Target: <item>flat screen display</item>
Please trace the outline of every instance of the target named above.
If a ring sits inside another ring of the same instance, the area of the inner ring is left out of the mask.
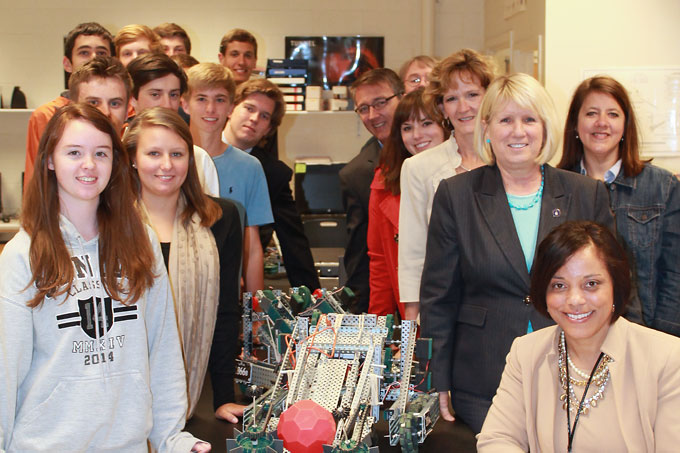
[[[310,85],[317,85],[329,90],[332,86],[343,85],[348,86],[367,70],[384,67],[384,37],[347,36],[343,37],[334,36],[304,37],[285,37],[285,45],[286,59],[303,59],[309,62]]]
[[[344,167],[345,163],[333,164],[303,164],[297,163],[296,167],[295,180],[294,184],[296,208],[300,214],[313,214],[344,213],[339,176],[339,171]]]

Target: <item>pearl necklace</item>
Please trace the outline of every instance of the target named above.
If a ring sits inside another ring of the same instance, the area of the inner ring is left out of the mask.
[[[564,392],[559,398],[565,411],[569,405],[571,412],[576,413],[578,410],[579,402],[574,390],[574,386],[586,386],[588,381],[581,381],[568,377],[567,368],[568,364],[574,368],[566,351],[566,342],[564,332],[561,332],[560,339],[558,346],[558,362],[560,377],[560,383]],[[610,356],[605,355],[598,367],[591,380],[598,387],[595,393],[590,397],[583,399],[583,415],[587,415],[589,409],[596,407],[598,401],[604,397],[604,391],[606,386],[610,379],[610,374],[608,364],[611,360]],[[590,379],[590,375],[585,373],[585,379]],[[568,397],[570,404],[567,404]]]
[[[576,372],[579,376],[586,380],[590,378],[590,375],[586,372],[576,367],[572,361],[570,356],[571,355],[567,354],[567,361],[572,370]],[[601,379],[603,374],[608,371],[608,367],[599,369],[597,373],[593,376],[593,380],[597,380]]]
[[[511,201],[508,195],[508,203],[510,208],[518,210],[529,210],[534,206],[541,200],[543,192],[544,184],[544,167],[542,164],[540,168],[541,170],[541,181],[539,189],[532,200],[528,205],[522,206],[516,205]]]

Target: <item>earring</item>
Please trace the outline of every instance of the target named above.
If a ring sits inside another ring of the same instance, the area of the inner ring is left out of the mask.
[[[132,165],[133,168],[137,169],[136,163],[133,162]]]
[[[613,304],[612,307],[612,313],[616,312],[615,311],[615,304]]]
[[[623,142],[624,142],[624,138],[623,135],[620,141]]]
[[[487,144],[490,144],[490,142],[491,144],[490,139],[487,138],[486,141]]]
[[[579,139],[579,135],[577,134],[576,133],[575,137],[578,141]]]

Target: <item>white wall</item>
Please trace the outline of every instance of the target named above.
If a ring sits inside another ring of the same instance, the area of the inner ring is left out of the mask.
[[[435,4],[435,30],[434,55],[441,58],[445,57],[463,48],[470,48],[482,51],[484,43],[484,1],[478,0],[437,0]]]
[[[258,66],[265,67],[267,58],[284,57],[284,37],[295,35],[369,35],[385,37],[385,66],[398,69],[403,61],[422,52],[422,2],[434,2],[435,23],[426,25],[434,28],[434,55],[445,56],[463,47],[482,48],[484,32],[484,2],[480,0],[259,0],[202,0],[198,1],[176,0],[119,0],[106,2],[98,0],[0,0],[0,91],[8,104],[13,86],[19,85],[26,94],[29,108],[34,108],[56,97],[63,89],[63,36],[78,23],[95,20],[114,33],[125,24],[142,23],[154,26],[162,22],[175,22],[185,27],[192,40],[192,54],[201,61],[216,61],[220,39],[226,31],[236,27],[248,29],[255,34],[259,45]],[[368,135],[354,115],[346,114],[298,115],[285,119],[280,136],[281,157],[289,163],[298,157],[329,156],[335,161],[348,161],[356,154]],[[3,173],[2,186],[6,212],[16,212],[20,205],[20,173],[23,169],[27,115],[0,111],[0,169]]]
[[[680,1],[676,0],[546,0],[546,87],[553,97],[561,114],[565,118],[572,92],[582,80],[583,69],[603,68],[658,67],[680,66]],[[680,159],[672,157],[656,157],[653,163],[680,172]]]
[[[21,176],[25,166],[26,127],[30,114],[29,110],[0,110],[0,171],[2,175],[2,190],[3,214],[12,214],[19,210],[21,203]]]
[[[143,23],[153,27],[164,21],[175,22],[186,28],[192,40],[193,54],[201,61],[216,61],[220,39],[227,30],[236,27],[246,28],[256,35],[259,45],[258,66],[265,67],[267,58],[280,58],[284,56],[284,37],[288,35],[372,35],[385,37],[385,65],[397,69],[404,60],[421,52],[421,0],[295,0],[291,1],[271,0],[246,1],[240,0],[212,0],[190,1],[185,0],[143,1],[119,0],[108,2],[85,0],[56,1],[50,0],[0,0],[0,54],[2,58],[0,69],[0,85],[4,98],[8,101],[13,85],[19,85],[27,95],[29,108],[34,108],[54,98],[63,88],[62,56],[64,35],[80,22],[97,21],[115,34],[120,27],[132,23]],[[474,0],[440,0],[435,3],[435,53],[444,56],[464,46],[478,47],[482,44],[483,28],[483,2]]]
[[[513,32],[513,65],[509,72],[526,72],[535,76],[533,65],[533,52],[539,49],[539,35],[545,36],[545,0],[527,1],[525,11],[518,12],[508,18],[503,17],[506,0],[486,0],[484,11],[484,49],[488,52],[494,54],[501,60],[505,57],[511,56],[503,51],[510,48],[510,32]],[[504,73],[504,65],[498,62],[499,70]]]

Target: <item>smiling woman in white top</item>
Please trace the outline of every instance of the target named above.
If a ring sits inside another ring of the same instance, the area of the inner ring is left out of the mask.
[[[401,195],[399,215],[399,226],[409,233],[401,236],[398,249],[398,260],[400,264],[398,274],[400,301],[404,303],[407,319],[416,319],[419,311],[419,300],[420,282],[424,263],[427,232],[434,194],[441,180],[483,165],[474,150],[473,143],[474,124],[478,109],[487,87],[494,78],[493,65],[484,57],[471,49],[464,49],[451,55],[438,63],[429,75],[429,81],[425,93],[426,103],[432,103],[444,113],[446,126],[452,130],[449,139],[421,154],[404,161],[401,171]]]

